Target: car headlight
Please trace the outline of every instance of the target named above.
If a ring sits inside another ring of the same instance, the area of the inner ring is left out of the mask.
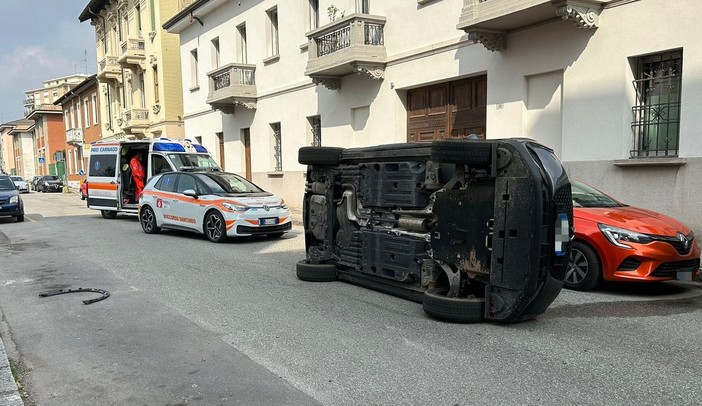
[[[228,210],[233,211],[245,211],[249,209],[249,207],[244,205],[229,203],[224,203],[221,204]]]
[[[288,207],[284,200],[281,200],[280,207],[281,209],[286,210],[288,209]]]
[[[9,203],[12,204],[18,204],[19,202],[19,196],[11,196],[9,200]]]
[[[633,248],[624,242],[631,242],[645,244],[652,242],[653,238],[648,235],[624,229],[602,224],[598,224],[598,227],[604,235],[613,245],[623,248]]]

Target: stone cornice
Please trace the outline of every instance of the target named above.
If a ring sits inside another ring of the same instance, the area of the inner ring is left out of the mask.
[[[366,75],[372,79],[381,80],[384,78],[384,65],[357,64],[354,64],[352,67],[355,72],[360,75]]]
[[[477,30],[468,32],[468,37],[469,39],[483,44],[488,50],[493,51],[501,51],[506,49],[506,34],[501,32],[481,30]]]
[[[599,17],[602,7],[599,3],[593,3],[585,1],[575,1],[567,0],[553,5],[557,8],[556,14],[564,20],[572,19],[578,28],[585,29],[599,28]]]

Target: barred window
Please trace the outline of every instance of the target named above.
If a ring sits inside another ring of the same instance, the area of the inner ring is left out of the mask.
[[[637,103],[632,109],[633,116],[632,127],[634,135],[634,149],[630,151],[630,158],[655,157],[677,157],[679,152],[679,136],[682,66],[682,50],[677,50],[636,58],[634,86],[636,90]]]

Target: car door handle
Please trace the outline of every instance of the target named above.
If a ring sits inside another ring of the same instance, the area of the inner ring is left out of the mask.
[[[114,181],[110,181],[110,184],[116,184],[116,182]]]

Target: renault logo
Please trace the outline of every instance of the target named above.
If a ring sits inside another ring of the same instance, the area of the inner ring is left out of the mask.
[[[685,235],[680,232],[676,232],[676,237],[680,240],[683,245],[683,247],[686,251],[689,247],[690,242]]]

